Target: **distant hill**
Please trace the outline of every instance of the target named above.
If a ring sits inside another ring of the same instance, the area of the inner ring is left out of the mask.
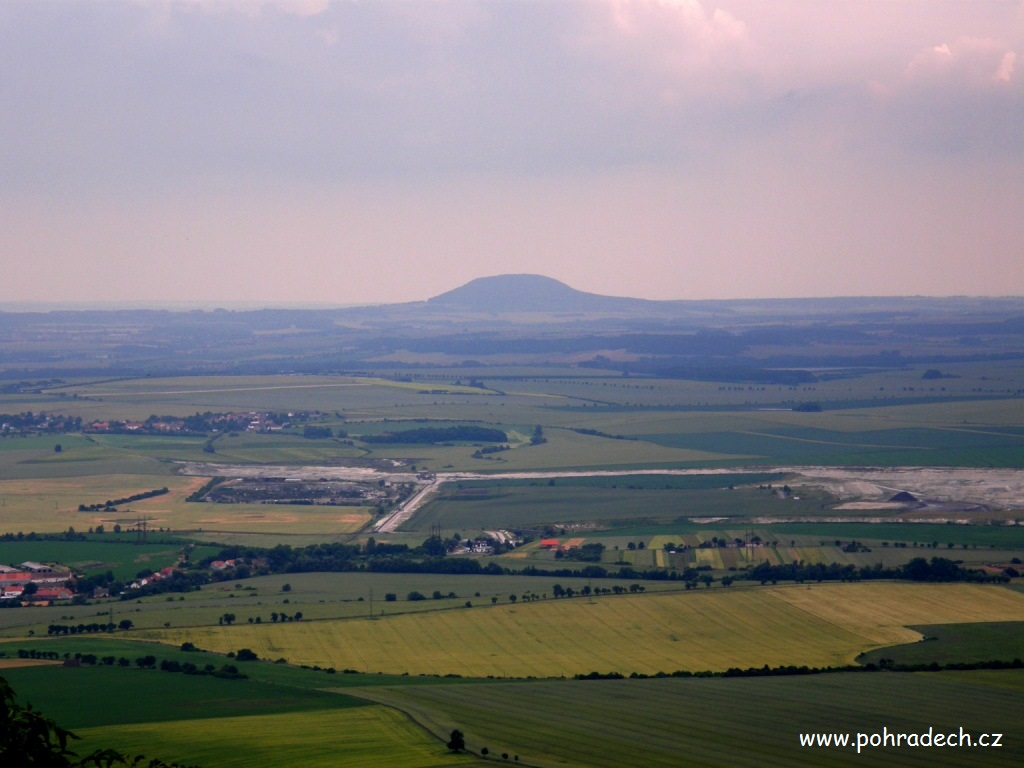
[[[533,274],[516,274],[478,278],[462,286],[429,299],[427,303],[432,307],[489,312],[628,312],[649,311],[664,303],[649,300],[606,296],[580,291],[552,278]]]

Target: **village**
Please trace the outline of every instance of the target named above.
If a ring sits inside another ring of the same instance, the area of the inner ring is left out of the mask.
[[[16,414],[0,414],[0,436],[26,436],[36,434],[59,434],[73,432],[100,434],[115,434],[130,433],[173,435],[205,435],[216,432],[245,432],[268,433],[278,432],[296,424],[321,418],[320,412],[279,412],[278,411],[205,412],[182,418],[178,417],[152,415],[143,421],[109,419],[84,422],[81,417],[69,417],[56,413],[28,411]]]
[[[17,567],[0,565],[0,600],[9,601],[19,601],[25,604],[48,604],[58,601],[72,600],[75,592],[67,585],[74,582],[74,576],[70,569],[28,561]]]

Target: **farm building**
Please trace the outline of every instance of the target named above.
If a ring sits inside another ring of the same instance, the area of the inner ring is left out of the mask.
[[[21,568],[33,574],[50,574],[55,572],[55,569],[51,566],[34,562],[28,561],[21,564]]]
[[[31,580],[31,574],[23,570],[6,566],[0,565],[0,592],[5,587],[9,585],[22,585]]]
[[[558,549],[560,546],[560,541],[557,539],[542,539],[539,544],[540,548],[545,549]]]

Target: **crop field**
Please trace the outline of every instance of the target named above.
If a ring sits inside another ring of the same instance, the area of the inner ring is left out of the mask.
[[[421,445],[401,447],[397,446],[373,445],[372,456],[383,459],[398,459],[413,456],[418,466],[436,471],[447,469],[474,471],[513,471],[563,469],[628,469],[642,467],[662,468],[687,466],[697,463],[732,461],[734,457],[723,453],[659,446],[649,442],[616,440],[564,431],[552,430],[546,434],[547,442],[540,445],[526,445],[482,459],[472,458],[476,448],[471,446],[439,446]]]
[[[249,681],[231,681],[121,668],[23,668],[3,671],[19,694],[84,737],[82,749],[105,746],[212,766],[235,766],[244,755],[271,766],[301,763],[313,765],[476,765],[472,757],[453,758],[443,752],[442,741],[453,727],[461,729],[472,752],[487,746],[493,757],[505,751],[527,765],[596,767],[630,764],[677,766],[682,755],[690,766],[964,765],[962,751],[901,748],[849,749],[800,748],[797,734],[811,732],[898,732],[957,731],[1004,733],[1004,748],[969,752],[971,766],[1019,765],[1024,748],[1014,734],[1023,716],[1024,672],[867,673],[770,678],[477,682],[433,678],[335,675],[278,665],[246,664]],[[83,638],[29,643],[34,646],[133,656],[145,651],[163,658],[204,662],[210,655]],[[362,705],[353,696],[391,706],[411,716],[417,725],[394,710]],[[384,763],[371,762],[371,751]],[[429,739],[419,725],[435,735]]]
[[[1020,429],[999,432],[992,430],[982,432],[942,429],[895,429],[882,431],[851,433],[805,428],[786,428],[768,432],[712,432],[697,434],[646,435],[644,439],[671,448],[681,448],[726,454],[753,456],[753,463],[777,462],[810,465],[936,466],[1019,467],[1024,459]]]
[[[21,700],[28,700],[83,738],[73,746],[82,754],[101,747],[112,747],[131,753],[209,766],[250,766],[255,761],[270,766],[335,766],[341,758],[345,765],[372,766],[408,765],[423,768],[456,764],[473,765],[475,761],[448,756],[442,742],[432,738],[399,712],[345,695],[317,690],[295,680],[303,678],[302,670],[275,670],[289,685],[264,680],[231,680],[116,667],[52,667],[3,670]],[[206,654],[184,654],[138,646],[130,648],[100,642],[92,652],[126,653],[131,657],[156,650],[160,658],[175,657],[202,663],[210,659]]]
[[[927,641],[878,649],[864,655],[859,661],[864,664],[887,658],[901,664],[918,664],[966,662],[971,663],[993,660],[1011,661],[1015,659],[1024,659],[1024,625],[1020,622],[921,625],[909,627],[921,634]]]
[[[505,605],[513,594],[525,601],[528,595],[551,595],[555,582],[578,591],[591,582],[581,579],[534,576],[472,576],[429,574],[345,573],[284,574],[208,584],[198,591],[153,596],[131,601],[103,601],[84,606],[57,605],[36,607],[29,611],[0,611],[0,637],[25,637],[31,630],[38,636],[45,635],[50,624],[71,624],[131,620],[137,629],[217,625],[225,613],[235,614],[237,623],[273,624],[273,614],[301,612],[305,620],[363,618],[463,608],[468,601],[475,606],[492,605],[492,599]],[[140,558],[123,564],[121,569],[133,575],[141,569],[173,563],[179,550],[157,547],[114,546],[112,550]],[[678,590],[675,582],[649,582],[644,586],[648,592]],[[627,589],[634,581],[611,579],[600,582],[606,587],[619,586]],[[196,559],[216,553],[214,548],[198,547],[193,554]],[[427,599],[407,600],[409,593],[419,592]],[[99,544],[90,544],[86,547],[111,547]],[[387,599],[388,593],[395,595],[394,602]],[[113,637],[133,636],[118,632]],[[154,551],[164,558],[145,554]],[[34,546],[46,546],[47,542],[36,542]],[[6,545],[0,542],[0,553]]]
[[[680,518],[805,515],[812,516],[822,514],[821,507],[835,499],[826,493],[812,491],[797,498],[780,498],[769,492],[751,488],[692,490],[629,488],[625,477],[618,487],[591,487],[566,483],[559,479],[548,484],[542,481],[534,485],[458,488],[446,485],[404,526],[402,530],[428,530],[431,525],[439,525],[448,530],[456,530],[501,527],[532,527],[588,522],[622,526],[638,520],[673,520]]]
[[[203,479],[158,475],[116,473],[81,476],[9,480],[0,480],[0,532],[49,532],[66,531],[70,526],[81,532],[102,523],[109,531],[118,522],[123,527],[134,523],[142,514],[152,517],[153,527],[163,527],[167,522],[157,521],[158,511],[183,502],[184,497],[201,484]],[[104,504],[108,500],[117,499],[165,487],[169,489],[168,494],[118,506],[118,512],[93,511],[79,512],[78,505]]]
[[[908,624],[966,621],[1024,621],[1024,595],[1004,588],[967,585],[918,585],[875,583],[707,590],[696,592],[549,600],[381,618],[293,623],[140,631],[136,636],[177,645],[188,640],[201,648],[224,652],[247,646],[266,658],[283,657],[294,663],[394,673],[514,677],[553,677],[598,671],[649,673],[787,664],[822,666],[850,663],[861,651],[918,639]]]
[[[202,485],[206,478],[158,475],[106,474],[72,478],[0,480],[0,532],[64,532],[70,527],[82,532],[101,524],[109,531],[118,523],[123,528],[132,527],[140,517],[146,517],[150,529],[165,528],[177,531],[247,531],[271,533],[337,535],[357,531],[372,518],[368,507],[272,504],[216,504],[187,502],[185,498]],[[119,505],[116,510],[78,511],[78,504],[94,504],[164,487],[168,487],[168,494]]]
[[[86,438],[72,435],[59,435],[47,438],[30,438],[15,441],[9,438],[0,442],[6,446],[0,453],[0,479],[36,479],[73,478],[109,475],[156,475],[169,474],[171,467],[151,457],[112,449],[100,445]],[[58,444],[67,449],[59,453],[53,449]]]
[[[959,525],[919,523],[907,524],[864,523],[781,523],[766,528],[778,540],[789,540],[795,537],[807,543],[837,539],[873,542],[903,542],[909,544],[916,542],[922,545],[936,543],[939,547],[948,549],[948,544],[953,543],[958,557],[964,546],[1018,550],[1024,548],[1024,526]]]
[[[616,768],[624,764],[671,768],[682,765],[700,768],[782,766],[885,766],[1018,766],[1024,758],[1024,744],[1017,734],[1024,719],[1024,673],[1016,671],[921,674],[868,673],[776,678],[628,680],[509,683],[469,687],[431,686],[372,689],[363,695],[408,711],[438,734],[458,723],[471,749],[487,746],[492,754],[503,752],[519,755],[524,763],[543,767]],[[961,726],[972,734],[1003,732],[1003,749],[923,749],[888,747],[862,750],[799,746],[799,733],[820,732],[879,733],[885,728],[892,732],[958,732]]]
[[[247,768],[255,764],[272,768],[292,768],[297,765],[313,768],[333,768],[341,764],[355,768],[386,768],[399,765],[410,768],[441,768],[445,766],[476,766],[488,763],[447,752],[442,741],[431,738],[398,711],[379,706],[289,714],[188,720],[82,729],[78,731],[82,752],[101,746],[112,746],[126,752],[150,755],[173,755],[175,760],[220,768]]]
[[[247,679],[230,680],[210,676],[173,674],[157,670],[136,669],[134,664],[128,668],[99,666],[27,668],[5,671],[4,675],[17,693],[30,697],[34,705],[72,729],[89,728],[117,724],[153,723],[192,719],[200,705],[205,717],[231,717],[254,714],[278,714],[361,707],[365,702],[347,696]],[[133,648],[113,644],[93,643],[94,653],[105,655],[123,655],[132,660],[151,653],[161,660],[173,657],[202,665],[211,661],[219,668],[227,660],[203,654],[166,653],[164,649],[135,643]],[[97,698],[105,701],[102,708],[93,706]]]
[[[86,541],[0,541],[0,563],[21,563],[26,561],[59,563],[88,573],[111,570],[117,580],[131,580],[143,569],[157,570],[176,564],[183,549],[182,543],[150,543],[138,545],[132,543],[132,534],[115,535],[110,533],[108,542],[96,537]],[[197,547],[191,555],[197,559],[214,554],[215,549],[207,547]]]

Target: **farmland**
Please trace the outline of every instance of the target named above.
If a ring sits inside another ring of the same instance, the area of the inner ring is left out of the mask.
[[[693,765],[919,765],[920,751],[905,749],[800,748],[797,735],[809,732],[880,732],[883,727],[904,732],[955,731],[1004,733],[1004,748],[970,751],[971,765],[1009,766],[1019,763],[1022,751],[1013,731],[1020,719],[1024,679],[1019,671],[1000,672],[835,674],[800,677],[591,681],[470,681],[438,678],[343,675],[249,663],[250,680],[223,680],[133,669],[29,667],[5,671],[19,693],[31,689],[33,702],[84,737],[82,748],[111,745],[130,752],[176,756],[208,765],[242,765],[242,756],[272,766],[293,764],[297,754],[305,764],[403,765],[432,766],[477,764],[471,758],[448,756],[440,744],[452,728],[461,728],[471,752],[508,753],[528,765],[617,766],[625,749],[640,765],[678,766],[681,754]],[[131,653],[130,642],[63,640],[34,645],[94,652]],[[962,753],[955,750],[928,750],[929,765],[963,765]],[[207,660],[210,654],[157,650],[160,658]],[[367,704],[378,703],[409,713],[422,731],[394,711]],[[97,699],[110,703],[103,709],[82,705]]]
[[[833,666],[851,663],[860,652],[919,638],[904,625],[929,621],[1024,621],[1024,595],[1002,588],[981,586],[864,584],[741,589],[602,597],[596,599],[546,600],[373,619],[293,623],[275,626],[202,627],[140,632],[139,636],[172,644],[187,642],[222,653],[248,646],[267,659],[285,658],[294,663],[398,674],[456,674],[477,677],[559,677],[598,671],[626,674],[789,665]]]
[[[964,318],[908,300],[900,308],[929,320],[910,325],[872,305],[871,321],[839,315],[841,330],[806,307],[792,329],[770,308],[701,309],[719,325],[707,333],[658,318],[658,331],[636,331],[633,317],[494,316],[480,312],[441,318],[415,307],[415,334],[403,309],[383,308],[293,332],[302,314],[287,315],[285,328],[246,333],[244,312],[204,336],[203,352],[166,345],[149,316],[127,329],[92,320],[89,346],[55,337],[60,354],[31,376],[0,362],[0,413],[34,415],[37,430],[0,425],[0,563],[61,562],[88,576],[110,571],[119,581],[189,561],[196,588],[0,610],[0,653],[20,647],[202,661],[219,666],[244,647],[259,654],[240,681],[102,666],[4,668],[18,691],[85,737],[84,746],[108,745],[207,766],[327,764],[431,766],[478,764],[482,746],[532,765],[883,765],[958,764],[950,751],[880,750],[859,755],[795,747],[796,730],[923,729],[948,725],[1011,732],[1020,718],[1020,671],[837,673],[757,679],[570,680],[574,675],[835,666],[889,659],[945,664],[1019,657],[1024,601],[1018,578],[1024,558],[1024,349],[1008,308],[980,306]],[[859,569],[897,569],[933,559],[956,566],[965,581],[939,584],[860,579]],[[850,583],[756,579],[749,570],[761,564],[845,566]],[[1016,740],[1005,749],[971,753],[971,764],[1012,765],[1023,757]],[[132,627],[51,639],[48,630],[110,621]],[[475,757],[449,755],[442,744],[453,727],[464,730]],[[119,356],[124,333],[150,339],[130,357]],[[201,415],[207,428],[175,433],[174,420]],[[201,562],[239,558],[245,569],[216,572]],[[312,549],[351,547],[349,558],[330,562]],[[112,502],[163,487],[168,492],[128,502]],[[81,418],[81,430],[45,426]]]
[[[441,742],[431,737],[397,711],[342,694],[316,690],[303,682],[301,674],[286,675],[287,684],[265,680],[227,680],[210,677],[187,677],[160,672],[115,668],[89,668],[75,669],[29,667],[4,671],[17,692],[31,686],[33,702],[71,728],[82,739],[73,746],[81,753],[113,745],[129,754],[174,755],[178,759],[205,765],[251,765],[254,758],[269,766],[310,765],[335,766],[342,753],[346,764],[365,766],[407,765],[430,768],[456,764],[473,765],[474,761],[449,755]],[[100,642],[95,650],[126,651],[125,647]],[[196,654],[163,654],[200,661]],[[98,697],[109,704],[101,708],[92,706]]]
[[[456,689],[449,686],[375,689],[365,695],[411,712],[439,732],[452,723],[464,724],[468,745],[488,745],[491,752],[515,752],[528,764],[547,767],[559,765],[613,767],[621,765],[623,749],[632,763],[648,766],[797,766],[946,766],[1012,766],[1020,763],[1024,749],[1014,735],[1023,715],[1024,676],[1019,672],[1001,674],[971,672],[936,675],[879,674],[875,675],[840,674],[805,677],[703,680],[573,681],[499,684]],[[880,733],[884,727],[899,732],[957,731],[961,726],[971,733],[1003,732],[1006,748],[968,751],[953,749],[870,749],[800,748],[797,734],[811,732]]]

